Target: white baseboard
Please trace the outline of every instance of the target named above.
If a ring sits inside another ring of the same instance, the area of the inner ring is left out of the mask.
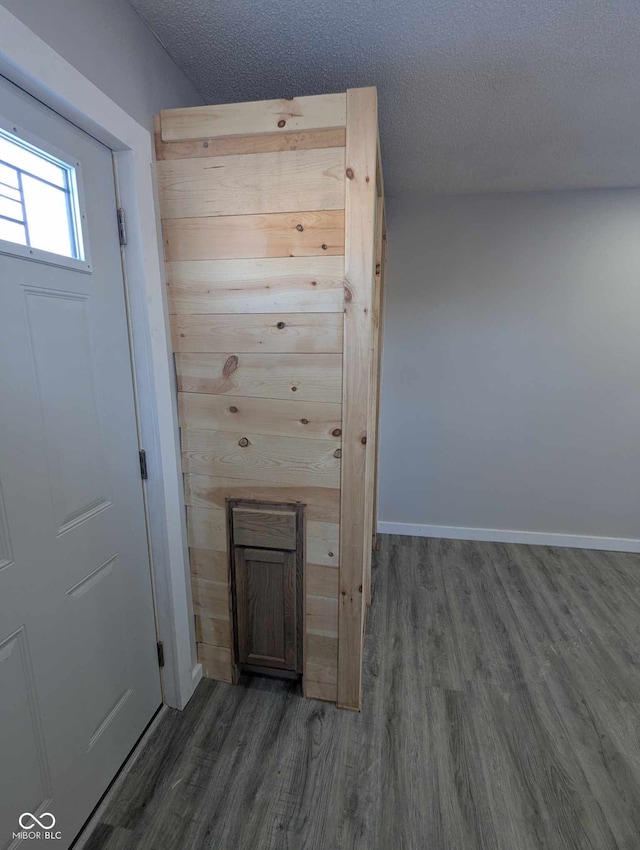
[[[440,526],[379,521],[377,527],[378,533],[465,540],[565,547],[640,553],[640,539],[602,537],[527,531],[449,526]]]
[[[193,692],[196,688],[200,682],[203,676],[203,671],[202,666],[199,662],[192,668],[192,672]]]

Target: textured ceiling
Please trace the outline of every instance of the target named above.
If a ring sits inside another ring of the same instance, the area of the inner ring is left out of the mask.
[[[327,0],[315,3],[273,0],[132,0],[133,4],[208,103],[218,103],[330,92],[363,85],[377,85],[379,92],[382,143],[387,193],[392,196],[421,192],[453,193],[640,185],[640,0],[376,0]]]

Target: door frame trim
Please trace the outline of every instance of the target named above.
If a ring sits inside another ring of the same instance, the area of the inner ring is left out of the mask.
[[[144,483],[148,507],[151,559],[159,637],[165,650],[165,667],[161,670],[164,702],[175,708],[184,708],[203,674],[201,664],[197,664],[193,613],[190,586],[183,485],[181,466],[174,371],[170,343],[162,245],[158,223],[152,134],[4,7],[0,6],[0,74],[114,151],[120,200],[127,213],[127,246],[124,252],[125,276],[128,290],[132,336],[132,355],[143,444],[148,459],[149,477]]]

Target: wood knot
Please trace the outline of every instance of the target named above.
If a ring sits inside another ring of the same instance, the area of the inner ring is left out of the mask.
[[[370,182],[370,178],[368,175],[365,179],[367,184],[368,183]]]
[[[353,295],[348,284],[345,281],[344,290],[344,298],[345,302],[351,302],[353,299]]]
[[[237,355],[232,355],[227,358],[224,364],[222,372],[223,377],[227,378],[237,370],[239,361]]]
[[[321,249],[325,251],[329,248],[328,247],[324,242],[321,246]]]
[[[341,436],[341,429],[337,428],[335,429],[333,429],[332,434],[334,437],[338,437]]]
[[[208,148],[209,144],[208,140],[203,142],[203,147],[206,148]]]
[[[341,458],[342,454],[342,450],[339,448],[335,450],[333,454],[334,458],[339,459]]]
[[[363,586],[361,585],[359,585],[359,592],[362,593],[363,591]]]
[[[280,119],[282,120],[279,120],[277,125],[279,128],[283,128],[286,124],[286,122],[284,119]]]
[[[231,406],[229,409],[230,412],[234,414],[238,412],[238,408],[235,406]]]
[[[305,425],[309,423],[309,420],[305,418],[303,418],[300,420],[301,424]]]
[[[304,228],[302,224],[301,225],[300,223],[296,225],[296,230],[299,232],[303,232]]]
[[[313,286],[317,286],[317,281],[311,281],[311,285]]]
[[[332,558],[334,557],[334,553],[330,551],[328,552],[328,556]]]
[[[379,275],[381,270],[381,265],[380,263],[376,263],[376,269],[375,271],[376,275]]]
[[[238,441],[238,445],[241,447],[246,447],[249,445],[249,441],[247,437],[243,437]]]
[[[276,326],[279,329],[283,329],[285,328],[285,324],[283,321],[279,321]]]
[[[346,177],[351,180],[352,178],[353,180],[354,174],[353,169],[349,167],[349,168],[346,169]]]
[[[367,441],[367,437],[365,436],[363,436],[360,441],[362,445],[366,445]]]
[[[292,386],[291,389],[292,392],[296,392],[298,388],[296,386]]]

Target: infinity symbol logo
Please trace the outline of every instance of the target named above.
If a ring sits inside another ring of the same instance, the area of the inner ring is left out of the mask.
[[[44,813],[40,815],[40,819],[30,812],[25,812],[19,816],[19,823],[23,830],[30,830],[36,825],[45,830],[49,830],[53,828],[56,822],[55,817],[50,813]],[[50,822],[46,820],[50,818]]]

